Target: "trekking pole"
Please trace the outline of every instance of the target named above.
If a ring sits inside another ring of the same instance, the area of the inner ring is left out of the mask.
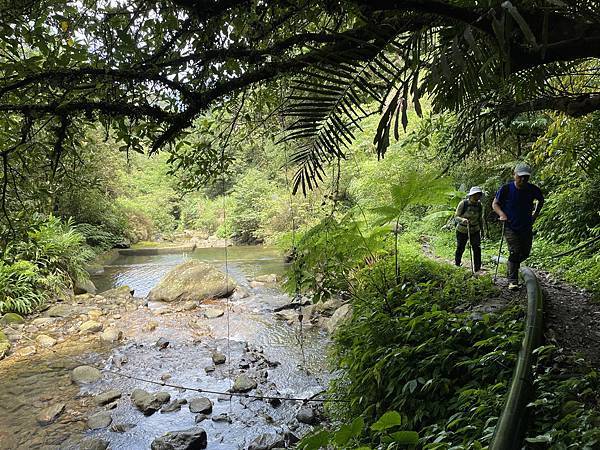
[[[472,247],[470,229],[470,225],[468,221],[467,223],[467,227],[468,239],[470,256],[471,264],[471,270],[473,274],[475,274],[474,263]]]
[[[502,228],[501,239],[499,248],[498,257],[496,261],[496,265],[495,274],[493,280],[494,284],[496,282],[498,270],[500,262],[500,258],[502,247],[504,237],[505,229],[505,225],[506,221],[502,221]]]

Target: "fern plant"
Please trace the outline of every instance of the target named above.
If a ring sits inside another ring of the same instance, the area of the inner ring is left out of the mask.
[[[10,264],[0,261],[0,313],[15,312],[22,314],[28,314],[43,305],[47,298],[47,292],[43,290],[44,285],[46,284],[36,265],[28,261],[20,261]]]
[[[448,194],[452,189],[450,180],[447,178],[437,178],[431,173],[424,172],[417,170],[413,170],[404,172],[401,183],[391,185],[391,192],[392,204],[373,209],[379,215],[379,219],[380,224],[388,223],[394,221],[394,241],[395,275],[396,281],[399,275],[398,256],[398,236],[400,229],[400,222],[403,212],[411,205],[433,205],[446,204],[448,200]]]

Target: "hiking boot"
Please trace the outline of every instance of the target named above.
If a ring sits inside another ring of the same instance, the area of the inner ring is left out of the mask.
[[[514,281],[510,281],[508,285],[508,289],[512,291],[518,290],[519,289],[519,285],[518,283]]]

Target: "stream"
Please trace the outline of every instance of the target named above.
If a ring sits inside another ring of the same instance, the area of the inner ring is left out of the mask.
[[[196,392],[188,388],[225,392],[230,389],[236,376],[244,372],[257,381],[259,386],[249,394],[301,398],[311,397],[323,391],[329,379],[325,356],[328,339],[326,333],[317,327],[302,329],[295,323],[275,319],[273,309],[289,303],[292,299],[275,284],[249,284],[254,277],[266,274],[282,274],[286,267],[276,250],[262,247],[229,247],[226,254],[223,248],[198,249],[191,253],[164,254],[148,256],[120,256],[104,269],[104,273],[92,278],[99,292],[125,285],[134,290],[137,304],[124,313],[106,319],[123,330],[123,341],[110,345],[99,343],[97,339],[66,340],[51,351],[41,351],[25,360],[19,360],[8,366],[0,366],[0,448],[78,449],[95,437],[109,442],[111,449],[148,449],[154,439],[168,432],[200,426],[206,431],[209,449],[247,449],[260,434],[281,435],[292,433],[299,438],[312,428],[295,420],[301,405],[298,401],[283,401],[280,406],[266,400]],[[209,319],[203,316],[200,309],[183,310],[161,304],[145,304],[141,300],[170,269],[190,258],[209,262],[229,274],[249,295],[205,302],[226,311],[223,316]],[[136,387],[151,392],[168,392],[172,400],[189,401],[196,397],[208,397],[214,405],[212,413],[199,424],[186,403],[177,411],[145,416],[132,405],[129,395]],[[85,363],[105,370],[100,380],[80,387],[71,382],[70,375],[73,368]],[[51,424],[42,427],[36,420],[41,409],[58,402],[65,402],[65,411]],[[110,407],[111,426],[89,431],[87,417]],[[122,397],[108,407],[95,406],[93,395],[115,388],[122,393]],[[211,357],[215,351],[227,355],[225,364],[214,365]],[[142,382],[139,378],[177,386],[171,387]],[[169,344],[161,349],[156,343],[161,338]]]

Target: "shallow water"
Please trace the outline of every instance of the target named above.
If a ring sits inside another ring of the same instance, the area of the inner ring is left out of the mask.
[[[52,448],[77,448],[80,437],[100,437],[109,441],[112,449],[148,449],[153,439],[167,432],[200,426],[208,433],[208,449],[231,449],[246,448],[258,434],[292,431],[299,435],[309,430],[306,425],[296,423],[294,417],[300,406],[299,402],[285,401],[276,409],[266,401],[235,398],[224,401],[217,395],[155,385],[108,373],[98,382],[81,389],[70,383],[69,372],[75,365],[71,359],[50,352],[46,357],[37,354],[29,363],[0,370],[0,409],[5,418],[0,420],[0,448],[44,448],[42,444],[50,444]],[[116,347],[80,352],[77,357],[118,373],[158,381],[167,373],[170,377],[167,382],[174,385],[223,392],[230,388],[236,375],[240,373],[239,362],[250,357],[245,348],[258,349],[255,354],[280,364],[275,368],[247,370],[249,375],[260,380],[265,371],[267,377],[252,393],[307,398],[323,390],[329,377],[325,364],[326,335],[318,329],[305,329],[274,319],[272,309],[291,301],[277,286],[249,289],[249,280],[258,275],[283,272],[285,268],[280,255],[272,249],[257,247],[227,248],[227,271],[238,283],[249,290],[251,296],[238,300],[222,300],[211,303],[231,312],[217,319],[202,319],[199,310],[161,315],[149,308],[141,308],[128,316],[125,342]],[[198,258],[225,269],[224,249],[200,249],[193,253],[144,256],[122,256],[105,269],[104,276],[93,278],[100,291],[126,284],[134,289],[136,297],[143,296],[173,267],[189,258]],[[132,406],[128,396],[135,387],[152,392],[168,391],[172,400],[205,396],[214,402],[212,417],[226,412],[233,422],[213,422],[210,418],[197,425],[186,404],[180,411],[146,417]],[[86,417],[104,408],[94,406],[90,394],[116,388],[124,393],[112,411],[113,423],[136,425],[124,433],[109,430],[84,431]],[[73,414],[64,414],[51,426],[41,427],[34,420],[41,407],[61,400]],[[215,349],[227,355],[229,361],[207,374],[203,368],[212,365],[211,354]],[[150,318],[159,321],[159,327],[151,333],[141,332],[142,327]],[[159,350],[154,344],[160,336],[171,342],[165,350]],[[124,358],[128,361],[121,366],[116,363]],[[5,409],[6,401],[14,405]]]
[[[135,297],[145,297],[164,275],[177,265],[188,259],[196,259],[211,263],[223,271],[227,270],[231,276],[243,286],[248,286],[248,280],[259,275],[274,273],[281,275],[285,269],[282,257],[275,249],[259,246],[246,246],[242,247],[212,248],[201,248],[189,253],[135,256],[120,256],[109,265],[105,267],[105,274],[91,277],[100,292],[118,286],[127,285],[135,290]]]

